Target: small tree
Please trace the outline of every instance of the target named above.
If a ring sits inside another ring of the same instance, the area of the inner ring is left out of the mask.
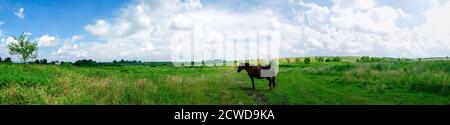
[[[341,60],[339,56],[337,56],[333,58],[333,62],[340,62]]]
[[[370,62],[370,57],[366,56],[362,56],[360,59],[360,62]]]
[[[290,63],[290,59],[286,57],[285,60],[286,58],[287,63]]]
[[[11,63],[12,62],[10,57],[8,57],[4,59],[4,62],[7,63]]]
[[[43,59],[39,62],[42,64],[48,64],[48,61],[45,59]]]
[[[12,42],[8,44],[9,53],[12,55],[19,55],[21,59],[21,60],[25,64],[28,59],[36,58],[37,56],[37,51],[38,49],[37,42],[30,42],[28,38],[26,37],[24,33],[23,33],[18,37],[20,38],[13,38],[18,41],[16,42]]]
[[[310,60],[311,61],[309,57],[306,57],[304,60],[305,65],[306,64],[310,64]]]
[[[300,63],[301,59],[302,58],[295,58],[296,63]]]
[[[316,57],[317,62],[324,62],[324,57]]]

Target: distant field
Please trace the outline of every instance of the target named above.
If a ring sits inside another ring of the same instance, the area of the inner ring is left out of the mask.
[[[277,88],[273,91],[268,91],[268,84],[266,80],[256,80],[256,90],[251,90],[251,83],[246,72],[237,73],[235,67],[198,67],[146,66],[108,66],[86,67],[47,65],[0,64],[0,104],[234,104],[375,104],[450,104],[450,61],[400,61],[365,63],[355,63],[356,57],[344,57],[341,62],[317,63],[306,64],[300,63],[286,63],[282,61],[277,79]]]

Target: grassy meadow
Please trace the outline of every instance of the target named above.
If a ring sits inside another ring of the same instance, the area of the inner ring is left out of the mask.
[[[450,61],[394,61],[361,63],[355,62],[356,57],[345,57],[339,62],[313,62],[309,64],[281,61],[280,70],[277,77],[277,88],[269,92],[267,80],[256,80],[256,90],[251,90],[251,82],[245,71],[238,74],[235,67],[184,67],[162,66],[141,66],[137,65],[121,66],[111,66],[81,67],[69,65],[8,64],[0,62],[0,104],[131,104],[181,104],[185,105],[196,104],[230,104],[234,105],[255,104],[259,105],[276,104],[318,104],[322,105],[337,104],[450,104]]]

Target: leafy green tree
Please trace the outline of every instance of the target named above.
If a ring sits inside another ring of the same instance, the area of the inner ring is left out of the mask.
[[[296,63],[300,63],[301,59],[302,58],[295,58]]]
[[[40,64],[48,64],[48,61],[46,59],[42,59],[40,62]]]
[[[84,59],[80,60],[74,61],[76,62],[72,64],[75,66],[96,66],[99,64],[95,61],[94,61],[91,59],[87,60],[89,59]]]
[[[366,56],[362,56],[364,57],[361,57],[360,62],[370,62],[370,57]]]
[[[333,62],[340,62],[341,60],[342,59],[338,56],[337,56],[333,58]]]
[[[29,59],[36,58],[38,49],[37,43],[36,41],[32,42],[26,37],[24,33],[23,33],[17,38],[15,37],[14,39],[18,41],[16,42],[12,42],[8,44],[9,53],[12,55],[19,55],[21,59],[21,60],[24,64]]]
[[[4,62],[7,63],[11,63],[12,62],[10,57],[8,57],[4,59]]]
[[[286,58],[287,63],[290,63],[290,59],[286,57],[285,60]]]
[[[324,57],[316,57],[317,62],[324,62],[325,58],[324,60]]]
[[[309,57],[306,57],[304,60],[305,65],[306,64],[310,64],[311,60]]]

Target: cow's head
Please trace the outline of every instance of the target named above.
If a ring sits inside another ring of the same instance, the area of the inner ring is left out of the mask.
[[[249,68],[249,63],[241,64],[243,63],[239,64],[237,72],[240,73],[242,70],[247,68],[248,66]]]

